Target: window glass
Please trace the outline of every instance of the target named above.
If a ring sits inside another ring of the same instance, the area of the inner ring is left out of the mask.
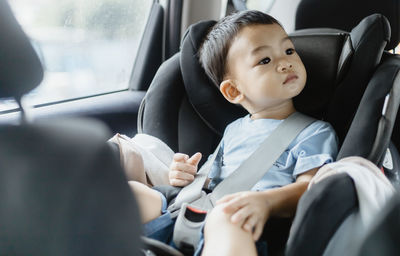
[[[295,19],[296,11],[297,7],[301,0],[278,0],[280,1],[274,0],[233,0],[233,4],[236,10],[258,10],[269,14],[278,20],[282,25],[285,29],[287,33],[293,32],[295,27]]]
[[[45,74],[44,79],[40,86],[23,99],[30,105],[47,103],[104,93],[128,88],[129,81],[135,58],[153,1],[149,0],[24,0],[8,0],[18,21],[30,38],[45,68]],[[3,101],[0,107],[0,111],[10,106],[10,101]]]
[[[400,54],[400,44],[399,44],[394,48],[396,49],[392,50],[393,53]]]
[[[247,10],[248,9],[253,9],[262,11],[266,13],[269,13],[273,5],[276,0],[247,0],[246,3]]]

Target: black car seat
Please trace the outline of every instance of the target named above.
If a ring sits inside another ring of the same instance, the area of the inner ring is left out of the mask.
[[[117,159],[105,142],[110,134],[103,124],[90,120],[60,119],[29,123],[25,117],[19,125],[0,125],[0,255],[131,255],[139,255],[141,246],[140,237],[141,227],[136,203]],[[23,95],[33,89],[41,82],[43,70],[39,59],[26,36],[12,14],[6,0],[0,0],[0,98],[14,98],[20,101]]]
[[[397,46],[400,35],[399,19],[400,3],[395,0],[381,0],[378,2],[375,0],[355,0],[351,1],[339,0],[328,0],[323,2],[316,0],[301,0],[297,8],[295,24],[295,30],[314,28],[332,28],[349,31],[355,26],[365,17],[372,14],[377,13],[383,14],[389,21],[391,25],[391,36],[392,40],[384,47],[388,50],[393,49]]]
[[[361,156],[370,160],[379,167],[385,167],[385,174],[391,179],[393,184],[398,184],[398,154],[396,149],[398,140],[394,143],[397,134],[395,126],[400,97],[399,70],[400,66],[399,57],[388,52],[384,52],[376,70],[371,72],[372,76],[367,84],[359,84],[357,80],[352,81],[362,90],[366,91],[359,95],[353,94],[345,97],[346,101],[336,107],[337,113],[343,113],[350,108],[356,109],[348,117],[348,129],[338,156],[338,159],[354,155]],[[354,184],[348,175],[337,175],[329,178],[323,183],[316,185],[302,196],[292,227],[286,250],[286,255],[323,255],[330,240],[341,225],[350,215],[358,210],[358,201]],[[389,18],[392,34],[391,39],[386,46],[386,50],[394,48],[399,42],[398,26],[399,22],[399,1],[354,1],[350,2],[338,1],[321,1],[303,0],[297,10],[296,29],[325,26],[348,30],[348,24],[355,24],[359,18],[372,12],[380,12]],[[356,97],[361,100],[357,107],[351,97]],[[343,94],[348,89],[341,84]],[[320,28],[321,31],[329,29]]]
[[[156,136],[166,142],[175,152],[184,152],[190,154],[199,151],[206,156],[212,152],[219,141],[226,125],[239,117],[245,115],[245,111],[240,107],[231,104],[227,102],[205,74],[197,59],[197,51],[207,31],[216,22],[212,21],[204,21],[189,27],[181,46],[181,51],[162,64],[157,73],[142,103],[138,123],[138,131]],[[334,30],[328,31],[306,31],[294,33],[291,37],[308,71],[308,79],[306,88],[295,100],[295,104],[298,110],[315,117],[329,121],[339,132],[339,138],[342,143],[352,119],[347,116],[353,116],[357,109],[361,97],[373,73],[381,59],[383,50],[390,37],[390,29],[386,18],[381,15],[373,15],[366,18],[350,32]],[[267,224],[265,236],[269,243],[269,251],[273,254],[282,249],[287,237],[287,230],[280,228],[273,228],[275,222],[271,220]],[[335,118],[343,113],[331,111],[338,103],[343,104],[339,93],[348,94],[341,89],[345,86],[351,91],[354,108],[348,108],[343,118]],[[379,124],[371,123],[372,127]],[[360,83],[353,83],[356,79]]]
[[[190,154],[197,151],[207,154],[212,152],[223,132],[226,125],[236,118],[243,116],[246,112],[240,107],[234,106],[226,101],[205,74],[196,57],[197,50],[207,29],[214,24],[214,21],[206,21],[190,27],[182,43],[181,51],[165,62],[159,69],[142,103],[138,123],[139,132],[151,134],[163,140],[176,151],[186,152]],[[364,91],[382,57],[383,50],[390,37],[390,29],[386,18],[380,15],[373,15],[366,19],[350,33],[339,30],[307,30],[294,32],[291,37],[308,71],[307,87],[294,101],[297,109],[317,118],[329,121],[338,132],[339,140],[343,142]],[[349,105],[347,109],[342,111],[343,117],[333,110],[340,105]],[[339,94],[343,94],[347,97],[352,96],[348,102],[344,102]],[[196,132],[197,136],[192,136],[192,132]]]
[[[381,58],[384,46],[389,39],[390,33],[386,19],[377,15],[364,21],[362,25],[354,29],[352,37],[348,32],[336,30],[325,31],[309,30],[292,33],[292,38],[308,70],[309,76],[306,89],[295,100],[296,108],[312,116],[332,122],[336,130],[342,131],[338,134],[342,142],[352,120],[348,116],[353,116],[366,86]],[[166,141],[176,151],[194,152],[199,146],[205,148],[202,152],[213,152],[209,142],[218,140],[227,124],[236,118],[246,114],[244,110],[226,102],[205,75],[197,60],[193,57],[203,35],[199,35],[200,26],[207,27],[214,23],[211,21],[202,25],[194,26],[188,32],[189,39],[183,41],[181,52],[171,58],[160,68],[142,104],[141,115],[139,119],[139,131],[149,133]],[[346,117],[337,118],[333,110],[339,103],[343,106],[341,96],[336,96],[343,87],[354,90],[340,93],[358,97],[346,103],[351,103],[355,106],[346,111]],[[197,124],[201,126],[195,132],[204,132],[205,137],[200,135],[195,138],[190,133]],[[186,114],[192,119],[198,117],[197,121],[187,121]],[[370,37],[369,44],[365,42],[365,36]],[[189,113],[187,109],[193,108],[189,104],[194,106],[193,112]],[[193,86],[199,83],[203,86]],[[311,99],[314,104],[309,104]],[[358,79],[358,83],[353,82]]]
[[[287,255],[295,255],[299,252],[309,255],[321,255],[330,239],[341,224],[351,213],[358,210],[357,194],[352,181],[348,175],[339,175],[328,178],[326,183],[317,184],[303,195],[299,203],[296,215],[287,247]],[[362,99],[361,103],[338,157],[351,156],[350,148],[354,146],[353,155],[359,155],[369,159],[379,166],[389,142],[400,99],[400,83],[396,79],[400,66],[400,58],[396,57],[381,63],[371,80]],[[382,115],[382,108],[389,92],[392,99],[386,103],[386,111]],[[370,147],[370,152],[366,151],[366,147]],[[371,128],[371,123],[377,124]],[[350,143],[352,139],[355,143]],[[344,146],[349,143],[348,147]]]
[[[400,2],[392,0],[374,1],[376,0],[365,0],[346,1],[342,0],[326,1],[322,2],[317,0],[302,0],[299,4],[296,15],[296,30],[300,30],[312,28],[322,28],[321,30],[327,30],[323,28],[335,28],[348,31],[364,17],[374,13],[380,13],[387,17],[390,23],[391,31],[391,39],[385,47],[385,51],[382,57],[381,65],[387,60],[393,65],[397,60],[397,55],[388,52],[396,47],[400,41]],[[355,137],[361,138],[374,136],[376,132],[370,129],[363,129],[367,123],[353,122],[354,126],[351,133],[346,135],[350,137],[343,146],[340,158],[353,154],[357,149],[361,151],[356,154],[368,158],[380,166],[383,164],[385,155],[380,152],[373,153],[374,155],[368,156],[371,145],[365,145],[365,143],[371,143],[371,141],[361,140],[354,140]],[[399,169],[387,168],[387,166],[399,166],[400,160],[396,148],[400,148],[400,133],[394,131],[388,149],[388,155],[392,161],[388,161],[388,165],[383,166],[389,177],[398,176]],[[350,106],[353,110],[358,107],[351,98],[355,95],[344,96],[342,103],[332,109],[332,112],[337,111],[344,113]],[[385,89],[380,89],[381,95],[375,98],[380,104],[386,100],[389,107],[391,105],[389,101],[394,101],[394,97],[385,98],[389,92],[391,87],[385,87]],[[395,121],[395,131],[399,130],[400,122],[400,118],[393,117],[382,122],[390,122],[392,127]],[[395,71],[391,71],[392,76],[386,80],[389,84],[393,84],[396,73]],[[367,132],[362,136],[357,135],[361,130]],[[347,118],[352,121],[354,115]],[[346,86],[342,86],[342,90],[346,90]],[[391,134],[391,129],[385,132]],[[372,94],[376,94],[374,90],[371,90]],[[353,83],[359,83],[356,79]],[[393,181],[399,183],[398,179]],[[361,58],[368,58],[367,55]],[[358,113],[363,113],[359,109]],[[358,99],[361,99],[361,93]]]

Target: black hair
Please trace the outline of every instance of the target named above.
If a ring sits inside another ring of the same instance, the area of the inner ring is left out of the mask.
[[[206,73],[210,78],[218,87],[223,80],[223,78],[226,72],[226,58],[232,41],[242,27],[250,25],[263,24],[277,24],[282,27],[282,26],[276,19],[269,15],[259,11],[253,10],[246,10],[248,11],[237,12],[223,18],[212,27],[205,38],[199,50],[198,54],[200,62]]]

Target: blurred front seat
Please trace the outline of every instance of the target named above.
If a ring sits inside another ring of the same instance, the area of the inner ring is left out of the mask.
[[[86,255],[138,255],[140,251],[139,233],[141,227],[136,204],[117,160],[105,142],[111,136],[103,124],[90,120],[58,119],[41,122],[28,123],[21,106],[22,118],[20,125],[0,125],[0,255]],[[15,19],[6,0],[0,0],[0,98],[13,98],[20,102],[22,96],[37,86],[42,79],[43,71],[39,60],[28,39]]]

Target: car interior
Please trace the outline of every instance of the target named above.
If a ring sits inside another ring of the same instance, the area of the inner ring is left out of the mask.
[[[245,110],[226,101],[208,77],[199,62],[197,53],[204,37],[217,20],[233,11],[246,8],[246,1],[153,1],[129,78],[129,87],[125,90],[51,103],[28,106],[24,103],[23,96],[36,88],[42,82],[44,75],[42,60],[13,13],[7,0],[0,0],[0,92],[0,100],[14,98],[18,108],[0,112],[0,173],[1,177],[0,234],[0,255],[191,255],[154,240],[141,236],[140,218],[136,201],[128,185],[119,161],[119,150],[106,142],[115,132],[132,136],[141,133],[152,135],[162,140],[176,152],[211,154],[219,142],[227,124],[246,114]],[[397,150],[400,146],[398,109],[400,102],[399,58],[394,49],[400,42],[400,3],[391,0],[373,1],[328,1],[302,0],[292,2],[294,29],[288,33],[307,70],[308,75],[306,89],[294,99],[296,109],[312,117],[329,122],[334,128],[339,138],[340,148],[337,160],[352,156],[359,156],[369,160],[381,169],[397,190],[400,184],[400,156]],[[262,238],[268,242],[268,255],[329,255],[332,250],[331,240],[349,216],[359,210],[355,184],[347,174],[341,174],[327,178],[304,193],[298,204],[295,218],[272,218],[267,221]],[[359,255],[397,255],[400,249],[396,241],[400,228],[399,215],[399,196],[394,196],[361,243]]]

